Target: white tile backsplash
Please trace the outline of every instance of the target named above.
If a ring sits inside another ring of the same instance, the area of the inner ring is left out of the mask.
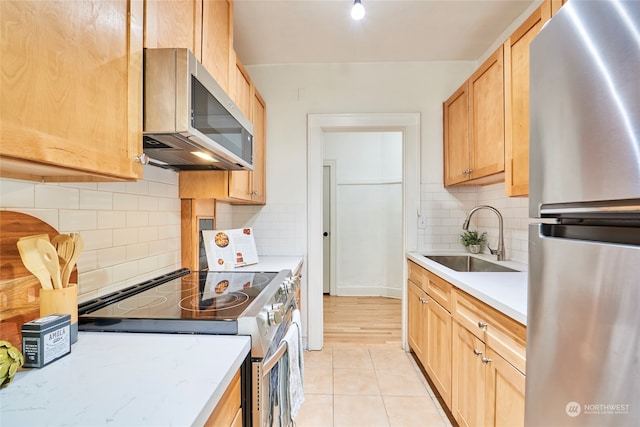
[[[462,232],[462,225],[468,211],[477,205],[491,205],[500,211],[503,217],[503,224],[506,253],[508,259],[519,261],[524,263],[528,263],[528,198],[510,198],[505,196],[503,183],[486,186],[455,187],[446,189],[439,183],[422,183],[421,206],[422,212],[427,218],[427,228],[418,230],[418,249],[426,251],[431,250],[464,250],[459,241],[459,236]],[[470,228],[487,232],[489,244],[495,249],[498,239],[498,220],[495,214],[487,210],[481,210],[474,214]]]
[[[58,186],[54,184],[35,184],[35,207],[38,208],[61,209],[79,209],[79,198],[80,190],[76,188]]]
[[[79,231],[85,240],[85,249],[78,262],[79,280],[79,302],[121,289],[139,282],[180,268],[180,201],[178,197],[178,176],[175,172],[146,165],[144,169],[144,179],[136,182],[76,183],[43,183],[6,179],[0,179],[0,209],[17,211],[37,217],[63,233]]]
[[[262,206],[236,205],[232,206],[222,203],[216,203],[216,229],[221,229],[251,227],[254,229],[254,235],[258,254],[279,256],[290,255],[302,255],[306,254],[307,235],[306,208],[305,204],[284,204],[272,203]]]
[[[0,185],[1,203],[3,207],[10,208],[16,207],[27,208],[35,208],[35,189],[33,184],[14,180],[1,180]]]

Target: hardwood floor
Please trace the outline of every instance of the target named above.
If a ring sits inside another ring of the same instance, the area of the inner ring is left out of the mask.
[[[324,306],[324,345],[331,347],[350,347],[359,346],[402,349],[402,341],[401,300],[383,297],[368,297],[324,296],[323,300]]]

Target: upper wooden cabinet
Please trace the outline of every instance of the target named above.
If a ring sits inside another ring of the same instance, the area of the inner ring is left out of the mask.
[[[167,1],[145,0],[144,48],[188,48],[201,62],[202,58],[202,0],[177,0]]]
[[[468,80],[444,103],[443,109],[444,125],[444,182],[445,186],[461,183],[469,179],[469,156],[470,150],[469,141],[470,137],[469,128],[469,111]]]
[[[230,71],[232,62],[233,28],[233,6],[231,0],[180,0],[164,1],[146,0],[145,5],[145,39],[144,46],[148,48],[188,48],[204,66],[217,82],[225,91],[229,92]]]
[[[0,1],[1,28],[3,40],[1,45],[0,176],[41,181],[77,181],[134,180],[142,177],[142,166],[134,160],[142,151],[142,91],[143,3],[139,1],[100,1],[44,2]]]
[[[444,186],[459,184],[485,184],[498,182],[503,179],[504,165],[504,107],[503,48],[501,45],[443,105],[444,124]]]
[[[266,106],[264,101],[258,92],[253,87],[252,94],[252,114],[254,129],[254,167],[253,171],[230,171],[230,196],[236,204],[240,200],[252,204],[266,204],[266,161],[265,157],[266,141]]]
[[[229,80],[230,73],[233,68],[232,64],[233,28],[233,6],[231,0],[203,0],[202,39],[202,57],[201,61],[204,66],[211,74],[220,86],[229,93]]]
[[[529,61],[529,46],[542,27],[561,6],[563,2],[547,0],[514,32],[504,44],[505,76],[505,190],[506,196],[527,196],[529,189]]]
[[[504,106],[503,49],[501,45],[482,65],[471,77],[469,81],[469,102],[471,138],[470,179],[488,177],[504,171]],[[499,176],[491,181],[496,182],[501,181],[503,177]]]
[[[230,96],[239,109],[244,113],[246,117],[253,121],[252,100],[252,92],[254,89],[249,75],[234,51],[234,68],[231,81]]]
[[[529,166],[529,45],[543,26],[560,8],[567,0],[546,0],[514,32],[494,54],[443,104],[444,126],[444,185],[469,184],[489,184],[505,180],[505,192],[507,196],[528,196]]]

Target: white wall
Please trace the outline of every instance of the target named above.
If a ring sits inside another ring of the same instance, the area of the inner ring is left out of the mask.
[[[79,302],[84,301],[180,268],[180,201],[178,197],[178,175],[173,172],[145,165],[144,179],[136,182],[106,183],[65,183],[55,184],[5,179],[0,179],[0,209],[21,212],[39,218],[62,233],[79,232],[85,240],[85,248],[78,262],[79,280]]]
[[[336,169],[335,202],[336,233],[332,237],[336,242],[336,295],[393,296],[401,299],[403,281],[402,194],[403,136],[401,132],[325,132],[323,150],[325,160],[335,160]]]
[[[285,232],[292,244],[288,254],[306,255],[306,234],[299,229],[306,224],[307,173],[306,166],[307,113],[320,113],[421,112],[421,140],[422,210],[427,216],[427,228],[419,230],[417,250],[462,250],[458,237],[467,211],[477,204],[490,202],[500,209],[505,207],[505,222],[511,230],[506,244],[508,257],[526,262],[526,237],[520,238],[526,231],[526,209],[521,206],[527,202],[520,199],[507,200],[495,187],[466,187],[447,189],[443,188],[442,141],[442,103],[475,69],[476,64],[471,62],[427,62],[421,63],[298,64],[253,66],[247,67],[253,79],[267,103],[267,207],[233,207],[234,226],[242,227],[245,220],[256,227],[256,236],[283,225],[276,212],[289,212],[284,220],[295,229]],[[257,249],[263,254],[282,254],[283,247],[272,247],[266,242]],[[489,217],[487,225],[490,239],[494,237]]]

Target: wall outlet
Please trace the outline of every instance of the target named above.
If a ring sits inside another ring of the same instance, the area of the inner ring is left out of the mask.
[[[427,220],[425,216],[421,215],[419,216],[418,217],[418,228],[421,229],[425,229],[427,225]]]

